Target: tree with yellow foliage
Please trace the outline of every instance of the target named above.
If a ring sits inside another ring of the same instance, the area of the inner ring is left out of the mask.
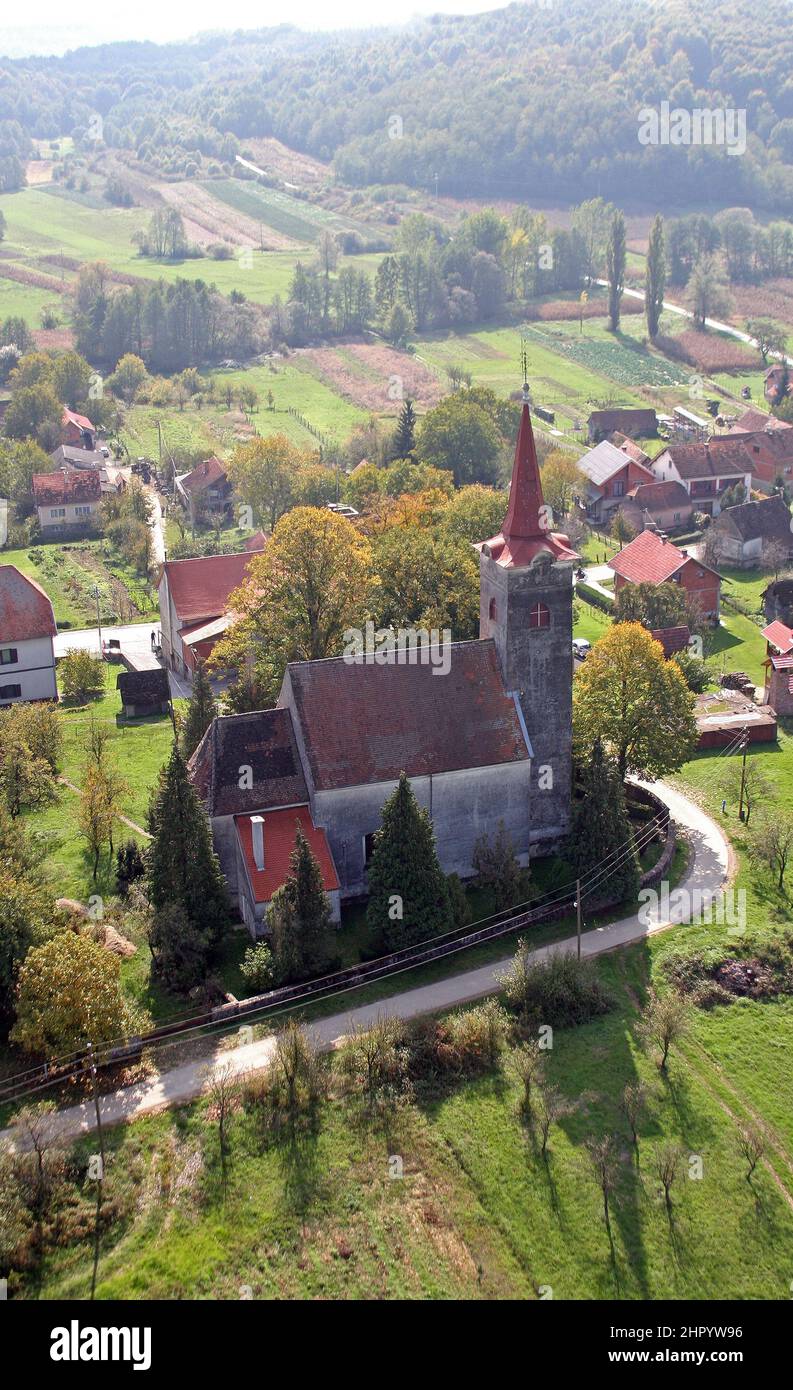
[[[596,644],[573,682],[573,736],[580,761],[584,761],[598,739],[616,757],[621,777],[629,773],[652,779],[677,770],[693,755],[698,740],[694,711],[695,701],[676,662],[666,660],[661,645],[638,623],[616,623]]]
[[[236,446],[227,465],[227,473],[238,495],[253,511],[254,524],[272,530],[279,519],[294,503],[297,480],[300,470],[313,462],[313,456],[292,443],[286,435],[278,433],[263,438],[257,437]]]
[[[212,653],[211,666],[237,669],[241,678],[230,699],[234,709],[262,708],[276,700],[286,665],[290,661],[319,659],[341,654],[345,629],[362,626],[369,616],[376,581],[370,543],[348,519],[324,508],[297,507],[279,520],[263,553],[253,558],[245,584],[230,597],[229,608],[239,615],[236,623]]]

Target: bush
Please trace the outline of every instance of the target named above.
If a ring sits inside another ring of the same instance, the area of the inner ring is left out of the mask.
[[[422,1083],[424,1089],[451,1076],[461,1078],[485,1073],[496,1068],[507,1041],[508,1016],[494,998],[485,1002],[469,1009],[457,1011],[440,1019],[421,1019],[411,1024],[406,1035],[409,1074],[412,1081]]]
[[[262,942],[247,948],[240,968],[240,972],[250,992],[255,994],[271,989],[274,983],[273,957],[269,946]]]
[[[535,960],[526,940],[521,940],[509,971],[503,980],[502,993],[508,1007],[523,1017],[554,1026],[572,1026],[582,1024],[609,1011],[613,1005],[613,998],[599,978],[592,962],[581,960],[571,953],[554,952],[545,959]]]
[[[69,649],[58,664],[58,676],[62,695],[67,699],[73,699],[83,704],[89,699],[104,692],[104,668],[101,659],[95,658],[89,651],[78,649]]]

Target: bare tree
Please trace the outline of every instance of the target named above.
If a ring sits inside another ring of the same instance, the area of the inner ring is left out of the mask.
[[[546,1159],[551,1127],[570,1112],[570,1105],[554,1087],[542,1087],[539,1114],[539,1123],[541,1139],[541,1152]]]
[[[522,1088],[520,1107],[527,1119],[531,1119],[533,1112],[533,1095],[541,1087],[544,1071],[545,1059],[537,1041],[534,1040],[519,1047],[513,1054],[511,1060],[511,1067]]]
[[[674,1183],[679,1175],[683,1157],[683,1153],[679,1146],[672,1144],[666,1144],[657,1154],[655,1158],[655,1171],[663,1191],[667,1212],[671,1215],[672,1208],[671,1191]]]
[[[756,826],[752,849],[756,858],[768,864],[772,871],[777,873],[777,887],[783,889],[785,876],[793,851],[793,814],[782,810],[777,810],[773,813],[764,814]]]
[[[762,557],[762,569],[772,575],[775,582],[789,563],[790,555],[790,546],[781,541],[772,541],[763,548]]]
[[[649,1096],[647,1087],[641,1082],[627,1083],[622,1092],[619,1103],[619,1108],[631,1129],[632,1141],[638,1157],[638,1129],[647,1108]]]
[[[602,1194],[604,1220],[607,1231],[611,1236],[610,1215],[610,1199],[614,1192],[618,1182],[620,1165],[613,1138],[607,1135],[599,1137],[591,1137],[586,1142],[586,1148],[591,1165]]]
[[[690,1010],[686,1002],[674,989],[670,989],[662,996],[651,995],[641,1017],[639,1028],[642,1035],[648,1043],[656,1044],[661,1049],[660,1069],[666,1071],[668,1057],[671,1047],[685,1036],[688,1030]]]
[[[738,1137],[738,1150],[747,1163],[748,1169],[745,1181],[750,1182],[754,1172],[765,1151],[765,1140],[758,1130],[750,1127],[740,1127]]]
[[[281,1097],[290,1120],[294,1121],[300,1113],[312,1111],[324,1097],[326,1090],[324,1069],[316,1046],[295,1019],[290,1018],[278,1037],[271,1065],[271,1072],[274,1084]]]
[[[751,814],[755,807],[771,797],[772,790],[757,758],[748,758],[742,773],[742,759],[730,760],[720,780],[721,789],[736,802],[742,797],[746,809],[745,824],[749,825]]]
[[[218,1128],[221,1159],[225,1171],[225,1161],[228,1150],[228,1133],[231,1117],[239,1097],[240,1085],[238,1076],[230,1063],[226,1063],[218,1068],[209,1068],[206,1091]]]

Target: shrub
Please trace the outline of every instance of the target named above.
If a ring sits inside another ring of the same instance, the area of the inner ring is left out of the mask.
[[[502,993],[508,1007],[523,1017],[554,1026],[571,1026],[581,1024],[607,1012],[613,1005],[613,998],[600,979],[592,962],[580,960],[571,953],[554,952],[542,960],[535,960],[526,940],[521,940],[509,971],[502,981]]]
[[[249,990],[253,993],[263,992],[273,987],[274,979],[273,959],[271,950],[264,942],[260,942],[247,949],[240,967],[240,972]]]

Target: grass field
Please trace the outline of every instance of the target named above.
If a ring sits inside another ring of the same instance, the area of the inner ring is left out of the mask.
[[[556,1030],[547,1073],[573,1108],[552,1133],[547,1160],[540,1155],[537,1134],[519,1116],[517,1088],[506,1061],[496,1074],[467,1082],[373,1120],[353,1101],[331,1100],[315,1130],[269,1139],[249,1112],[233,1115],[224,1178],[211,1107],[196,1104],[110,1132],[105,1200],[113,1203],[114,1224],[103,1234],[99,1294],[102,1298],[239,1298],[247,1285],[253,1298],[538,1298],[541,1288],[555,1299],[786,1298],[793,1241],[792,1172],[783,1160],[790,1147],[790,1080],[775,1082],[773,1038],[779,1049],[793,1042],[793,1012],[787,1002],[730,1006],[701,1019],[663,1078],[636,1036],[637,1013],[658,951],[658,942],[601,959],[598,968],[618,1002],[611,1015],[578,1029]],[[90,1281],[91,1244],[89,1239],[50,1253],[36,1294],[41,1297],[85,1297]],[[583,1143],[591,1134],[615,1134],[622,1161],[618,1186],[611,1203],[611,1241]],[[736,1117],[758,1108],[775,1142],[768,1154],[778,1179],[762,1166],[748,1185],[736,1145]],[[640,1133],[638,1165],[616,1105],[623,1085],[641,1078],[653,1097]],[[668,1215],[653,1172],[655,1156],[667,1142],[676,1142],[686,1156]],[[389,1178],[389,1157],[402,1158],[403,1178]],[[702,1159],[702,1179],[687,1178],[691,1157]]]

